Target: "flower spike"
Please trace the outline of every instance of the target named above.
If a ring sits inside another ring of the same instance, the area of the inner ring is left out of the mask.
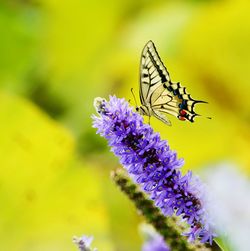
[[[93,116],[94,121],[93,126],[97,129],[97,133],[107,139],[108,143],[115,155],[119,157],[121,163],[136,183],[139,184],[143,191],[146,192],[165,216],[171,216],[175,214],[182,217],[190,227],[189,232],[185,234],[191,242],[197,239],[204,243],[208,241],[211,245],[215,234],[206,207],[203,185],[197,177],[193,176],[190,170],[186,175],[182,175],[180,169],[184,163],[183,159],[177,158],[176,152],[172,151],[166,141],[161,139],[159,134],[154,132],[150,125],[144,124],[142,116],[132,110],[128,102],[123,99],[120,99],[114,96],[110,96],[110,101],[100,98],[96,98],[94,104],[99,116]]]

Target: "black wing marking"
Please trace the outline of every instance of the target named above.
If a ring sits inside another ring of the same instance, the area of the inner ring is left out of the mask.
[[[190,122],[194,122],[194,118],[197,116],[201,116],[195,112],[194,109],[196,104],[199,103],[206,103],[208,102],[193,99],[189,93],[187,92],[185,87],[182,87],[180,83],[179,82],[177,83],[171,83],[171,88],[168,88],[168,91],[172,92],[173,98],[176,102],[176,104],[179,109],[179,114],[176,116],[179,118],[184,118],[190,121]]]

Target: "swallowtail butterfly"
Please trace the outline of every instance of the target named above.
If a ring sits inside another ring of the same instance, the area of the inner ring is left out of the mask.
[[[179,82],[175,83],[171,81],[169,74],[160,57],[153,42],[149,41],[145,46],[142,52],[140,70],[140,87],[139,91],[140,95],[141,106],[135,108],[141,115],[145,115],[150,117],[153,116],[157,118],[166,124],[171,125],[171,121],[167,118],[166,114],[170,114],[175,116],[180,120],[189,120],[190,122],[194,122],[194,118],[199,115],[195,113],[194,108],[195,104],[200,103],[208,103],[204,101],[196,100],[192,99],[190,95],[186,90],[186,88],[181,86]]]

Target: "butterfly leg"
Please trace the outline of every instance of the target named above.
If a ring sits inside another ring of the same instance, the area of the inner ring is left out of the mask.
[[[150,120],[151,116],[148,116],[149,120],[148,118],[148,123],[150,126]]]

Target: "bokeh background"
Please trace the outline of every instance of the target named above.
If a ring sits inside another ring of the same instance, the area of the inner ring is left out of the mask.
[[[250,4],[248,0],[195,0],[177,1],[155,0],[122,1],[48,0],[1,0],[0,5],[0,211],[0,250],[18,251],[77,250],[72,243],[73,235],[94,235],[95,239],[93,245],[104,251],[117,251],[140,250],[143,240],[137,228],[143,219],[136,211],[133,205],[110,180],[110,171],[119,166],[118,161],[108,150],[105,140],[97,136],[91,125],[91,114],[95,112],[92,104],[94,97],[99,96],[107,98],[110,94],[125,98],[135,105],[130,90],[132,86],[138,96],[140,54],[147,40],[153,40],[174,81],[180,81],[195,98],[208,101],[209,105],[199,104],[196,111],[204,116],[197,119],[195,123],[182,122],[170,116],[173,126],[169,127],[153,118],[151,124],[180,156],[186,160],[182,171],[192,170],[213,187],[213,195],[220,204],[218,225],[223,225],[224,239],[230,250],[249,250],[250,206],[249,197],[250,187],[248,179],[250,172],[250,85],[249,81],[250,61]],[[209,121],[206,116],[213,117]]]

